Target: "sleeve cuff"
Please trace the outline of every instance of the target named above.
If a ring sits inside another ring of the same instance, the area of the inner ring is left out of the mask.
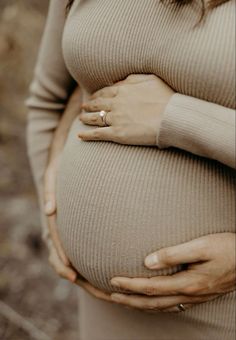
[[[226,159],[223,163],[232,163],[235,151],[232,144],[235,139],[235,132],[234,125],[232,121],[232,109],[227,108],[222,106],[193,97],[175,93],[171,98],[166,107],[163,114],[159,130],[157,133],[156,142],[157,146],[161,149],[172,147],[176,147],[204,157],[219,160],[219,152],[224,153]]]
[[[196,98],[192,97],[188,97],[179,93],[175,93],[171,98],[166,107],[163,114],[159,130],[157,134],[156,142],[158,147],[162,149],[170,147],[180,147],[184,145],[191,143],[191,148],[195,147],[192,139],[191,141],[191,135],[196,133],[196,127],[197,123],[196,118],[198,121],[198,128],[199,130],[204,122],[205,117],[197,117],[196,113],[197,105]]]

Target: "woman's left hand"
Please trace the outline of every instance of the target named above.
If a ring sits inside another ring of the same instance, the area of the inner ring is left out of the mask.
[[[131,295],[114,293],[111,296],[114,302],[127,306],[145,310],[171,312],[178,312],[182,310],[178,308],[178,304],[183,304],[186,309],[200,303],[206,302],[236,289],[236,275],[235,266],[236,264],[235,251],[236,244],[235,233],[219,233],[205,236],[198,238],[186,243],[162,249],[146,257],[145,264],[149,269],[161,269],[181,264],[188,264],[188,268],[175,274],[168,276],[160,276],[149,278],[135,278],[115,277],[110,281],[115,287],[119,287],[134,293]]]
[[[79,132],[78,136],[84,140],[96,140],[111,141],[122,144],[137,145],[156,145],[156,139],[162,116],[164,109],[174,92],[163,80],[152,74],[132,74],[125,79],[95,92],[87,103],[83,103],[82,107],[86,112],[80,114],[79,118],[84,124],[100,126],[100,127],[93,129]],[[105,122],[109,126],[106,126],[98,113],[103,110],[107,112]]]

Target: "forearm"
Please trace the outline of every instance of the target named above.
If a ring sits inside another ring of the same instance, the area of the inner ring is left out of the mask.
[[[161,148],[166,148],[171,146],[179,148],[201,156],[217,160],[222,163],[230,167],[235,168],[235,110],[212,103],[197,99],[192,97],[179,94],[174,94],[165,110],[157,136],[157,145]]]
[[[27,134],[27,148],[33,175],[37,189],[41,209],[43,204],[43,178],[47,165],[53,137],[61,119],[71,93],[76,85],[65,65],[63,57],[61,43],[65,20],[65,12],[66,0],[59,1],[55,0],[51,0],[46,24],[40,47],[36,65],[34,72],[34,76],[30,88],[30,93],[26,105],[29,111],[28,115]],[[47,232],[44,214],[41,214],[44,229]]]
[[[28,155],[34,180],[37,191],[40,208],[40,211],[43,211],[44,200],[43,185],[43,179],[44,175],[47,165],[51,146],[55,130],[57,128],[60,118],[60,114],[52,114],[43,110],[39,112],[31,111],[28,116],[27,133],[27,147]],[[43,236],[44,240],[48,240],[48,232],[46,220],[44,215],[42,212],[41,214],[41,222],[43,229]]]

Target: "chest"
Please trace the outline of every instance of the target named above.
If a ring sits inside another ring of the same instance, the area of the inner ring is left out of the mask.
[[[233,1],[223,4],[208,14],[205,20],[198,25],[194,26],[198,22],[201,10],[201,1],[195,1],[191,4],[181,6],[174,4],[168,5],[155,0],[87,0],[79,2],[75,2],[65,26],[63,40],[63,52],[67,66],[73,77],[89,92],[93,92],[102,87],[108,86],[132,73],[154,73],[165,81],[177,92],[207,100],[231,107],[234,105],[235,50],[234,39],[235,14]]]

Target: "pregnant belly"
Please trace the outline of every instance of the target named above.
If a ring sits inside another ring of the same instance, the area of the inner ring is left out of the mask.
[[[79,273],[95,286],[107,291],[114,291],[109,282],[113,276],[148,277],[158,274],[164,275],[172,273],[181,268],[174,268],[157,272],[147,270],[143,263],[145,256],[151,252],[164,247],[181,243],[206,234],[229,231],[234,232],[235,224],[235,197],[234,174],[232,170],[216,162],[208,160],[173,149],[162,151],[155,147],[134,146],[122,145],[110,142],[85,142],[77,138],[78,131],[84,128],[77,119],[73,125],[63,154],[59,170],[57,190],[59,234],[66,252],[72,263]]]

